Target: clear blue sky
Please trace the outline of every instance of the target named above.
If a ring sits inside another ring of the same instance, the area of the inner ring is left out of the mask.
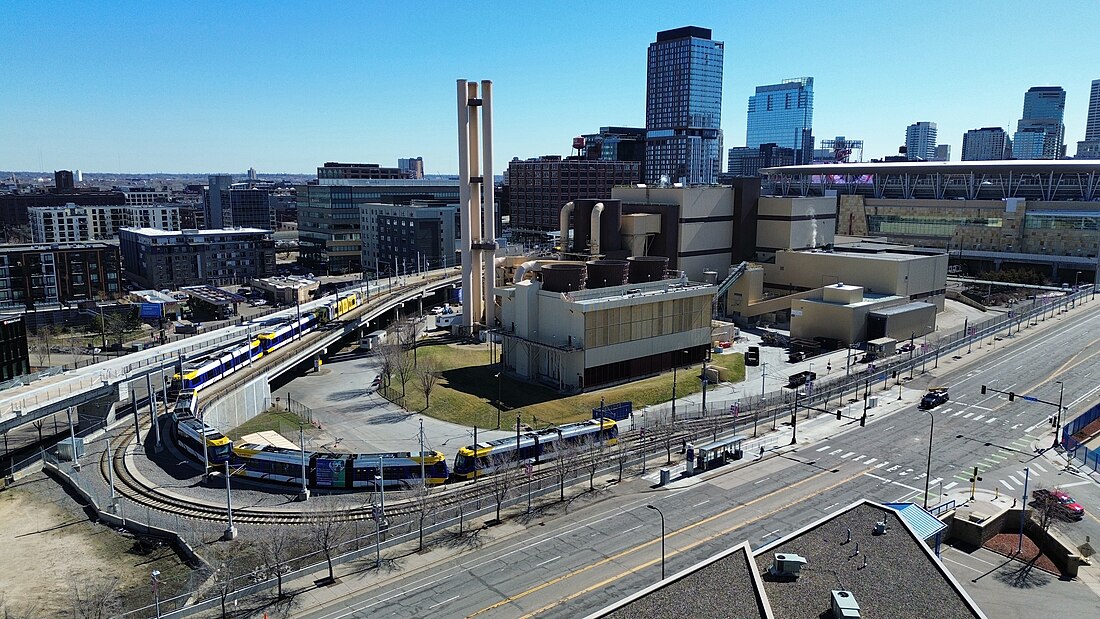
[[[964,130],[985,126],[1015,127],[1028,86],[1057,84],[1067,89],[1066,138],[1071,156],[1083,136],[1089,84],[1100,76],[1100,40],[1096,36],[1097,2],[952,1],[840,3],[830,2],[477,2],[36,2],[4,2],[0,24],[0,170],[80,169],[91,172],[239,172],[253,166],[262,173],[309,172],[327,160],[396,164],[397,157],[423,156],[429,174],[457,171],[456,78],[494,80],[496,173],[512,158],[568,153],[570,138],[606,125],[644,126],[646,48],[657,31],[691,24],[713,29],[715,39],[725,42],[723,122],[725,148],[744,144],[746,101],[755,86],[803,75],[815,77],[815,139],[844,135],[866,140],[865,159],[895,153],[910,122],[932,120],[957,161]]]

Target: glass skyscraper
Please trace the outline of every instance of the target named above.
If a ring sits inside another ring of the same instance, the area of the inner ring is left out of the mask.
[[[1100,159],[1100,79],[1091,81],[1091,85],[1084,140],[1078,142],[1076,158],[1081,159]]]
[[[905,142],[907,159],[918,161],[932,161],[936,159],[937,139],[937,125],[933,122],[921,121],[907,126]]]
[[[808,164],[812,162],[814,142],[812,132],[813,100],[813,77],[802,77],[784,80],[778,84],[758,86],[755,94],[748,99],[748,109],[746,147],[756,147],[769,142],[779,146],[794,149],[796,164]]]
[[[1022,118],[1019,120],[1015,137],[1029,140],[1035,137],[1022,134],[1044,132],[1044,141],[1040,159],[1057,159],[1065,156],[1064,138],[1065,128],[1063,124],[1066,92],[1059,86],[1037,86],[1029,89],[1025,94]],[[1024,158],[1017,155],[1013,152],[1016,158]]]
[[[711,40],[711,30],[693,26],[658,32],[656,42],[649,44],[647,71],[645,182],[657,183],[664,179],[687,184],[716,184],[721,162],[721,108],[724,43]]]

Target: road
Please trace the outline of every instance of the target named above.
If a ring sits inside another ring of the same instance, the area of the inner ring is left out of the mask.
[[[1056,408],[992,393],[981,395],[981,384],[1057,402],[1059,379],[1071,416],[1090,406],[1098,389],[1093,368],[1100,351],[1100,314],[1090,307],[1051,319],[1041,334],[996,341],[994,352],[974,350],[975,361],[946,363],[913,382],[951,387],[951,401],[926,414],[910,403],[893,413],[872,415],[866,427],[824,416],[800,425],[797,450],[676,490],[653,490],[649,478],[626,483],[602,500],[576,509],[567,516],[541,520],[515,534],[449,560],[399,573],[325,604],[321,601],[299,616],[321,619],[374,616],[412,617],[428,615],[479,617],[575,617],[596,610],[655,581],[660,575],[660,523],[653,511],[644,508],[650,502],[663,510],[667,521],[667,572],[671,574],[746,539],[756,548],[858,500],[923,502],[930,421],[935,420],[929,485],[933,495],[965,493],[973,466],[979,466],[980,490],[1022,495],[1020,471],[1030,466],[1030,488],[1058,486],[1071,489],[1087,509],[1084,521],[1054,525],[1076,544],[1100,535],[1100,487],[1089,479],[1062,470],[1034,448],[1048,446],[1053,434],[1047,418]],[[999,564],[995,559],[948,550],[944,559],[979,603],[997,609],[990,617],[1029,616],[1027,601],[1035,592],[981,577]],[[1082,585],[1039,575],[1036,586],[1045,587],[1044,595],[1058,595],[1060,608],[1094,612],[1097,595]]]

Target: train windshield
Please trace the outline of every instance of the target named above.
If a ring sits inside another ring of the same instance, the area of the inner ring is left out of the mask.
[[[228,459],[231,448],[231,444],[228,443],[224,445],[214,446],[208,446],[208,457],[213,461],[220,461]]]

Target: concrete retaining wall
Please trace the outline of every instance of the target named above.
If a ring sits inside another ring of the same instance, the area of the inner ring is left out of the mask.
[[[261,374],[211,404],[204,412],[204,422],[224,432],[240,425],[252,418],[265,409],[267,402],[271,397],[271,393],[267,375]],[[202,394],[200,390],[200,402]]]

